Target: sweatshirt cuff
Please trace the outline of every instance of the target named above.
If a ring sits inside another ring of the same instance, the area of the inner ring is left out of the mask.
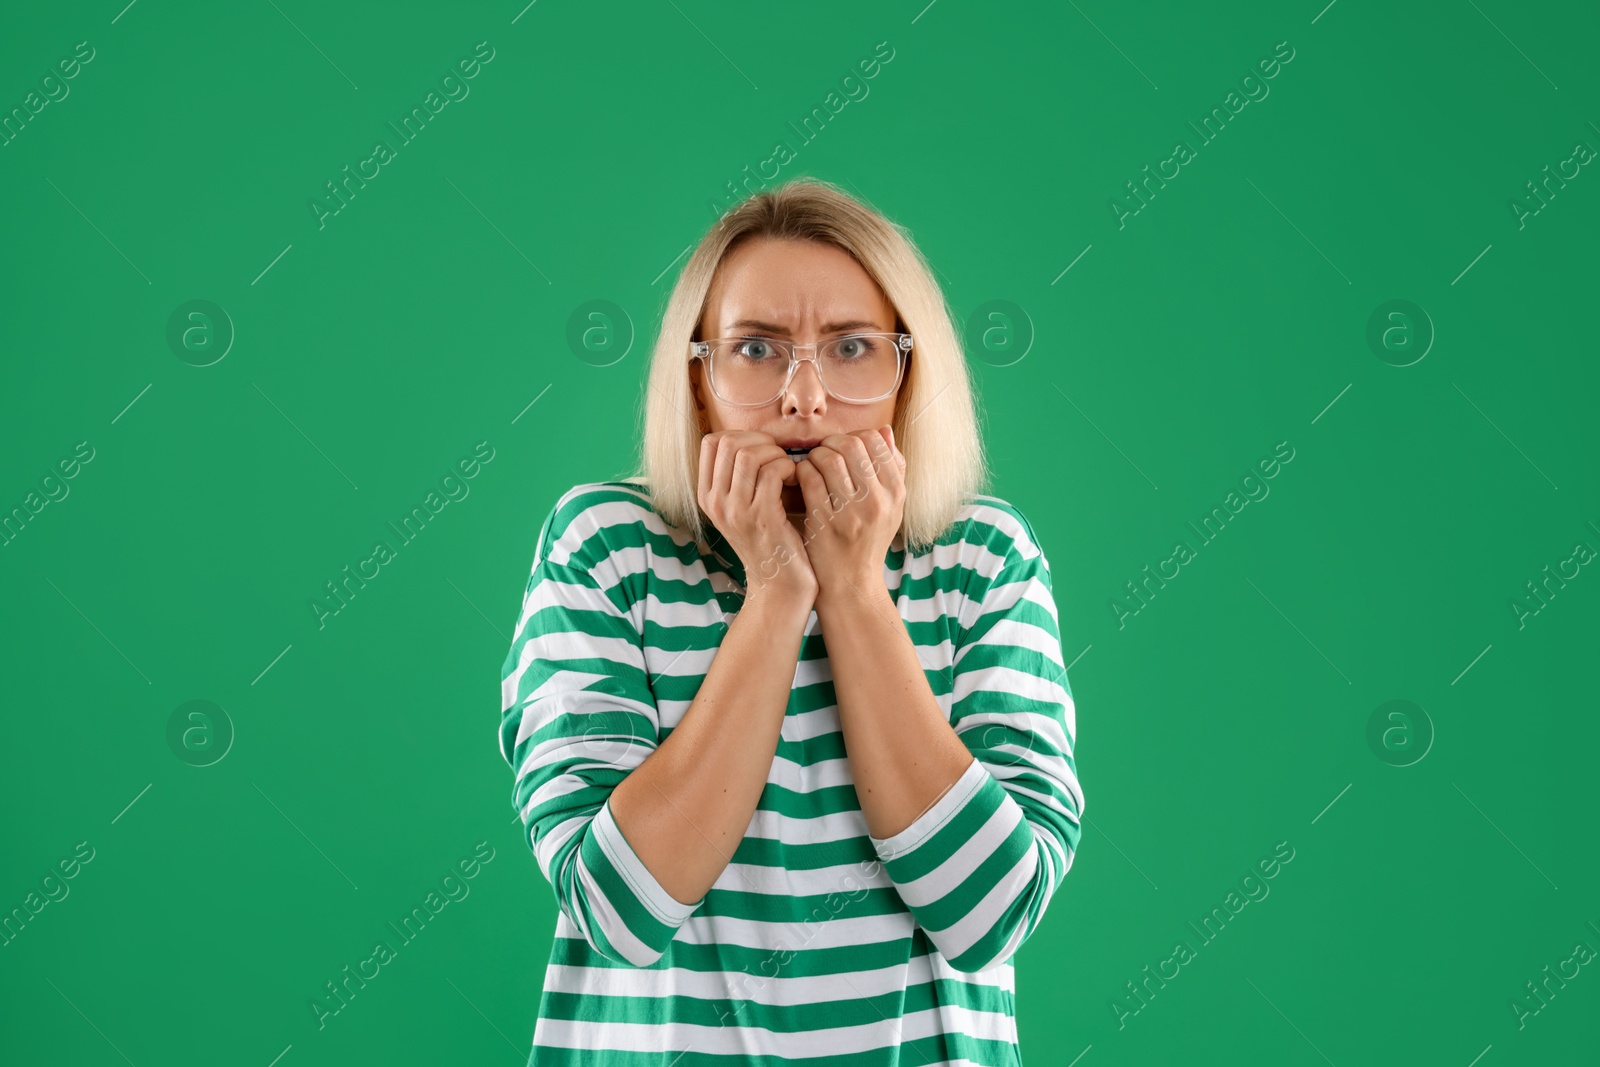
[[[647,944],[663,946],[704,900],[685,904],[672,897],[649,870],[623,835],[615,821],[609,797],[594,818],[588,835],[582,846],[582,858],[589,872],[629,928]]]
[[[904,830],[886,839],[868,836],[892,880],[898,883],[909,882],[936,869],[972,839],[976,829],[983,826],[1005,801],[1005,790],[975,757],[963,773],[937,801]]]

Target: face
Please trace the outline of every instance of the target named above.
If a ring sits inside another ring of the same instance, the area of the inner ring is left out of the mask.
[[[800,343],[820,342],[845,333],[897,331],[896,313],[885,294],[853,256],[835,246],[819,242],[759,237],[748,239],[723,258],[709,292],[700,326],[700,338],[769,336]],[[704,360],[691,360],[691,385],[704,433],[728,430],[752,430],[766,433],[782,445],[817,442],[830,435],[891,425],[899,393],[865,405],[838,400],[825,391],[813,362],[803,358],[785,392],[768,406],[738,407],[723,403],[710,388]],[[804,500],[798,484],[783,489],[785,509],[793,519],[804,514]]]

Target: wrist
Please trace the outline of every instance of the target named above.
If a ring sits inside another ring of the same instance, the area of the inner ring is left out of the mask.
[[[802,625],[815,604],[816,598],[815,588],[793,583],[758,583],[749,587],[741,608],[741,613],[752,611],[761,614],[773,616],[777,621],[798,619]]]
[[[820,615],[825,611],[840,612],[860,608],[875,608],[879,600],[892,602],[880,573],[846,578],[824,584],[819,589],[815,599],[815,607]]]

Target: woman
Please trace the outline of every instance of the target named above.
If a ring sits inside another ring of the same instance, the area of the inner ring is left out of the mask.
[[[703,238],[672,291],[650,367],[640,466],[627,480],[578,484],[545,517],[503,678],[502,753],[515,772],[514,801],[560,910],[529,1062],[599,1064],[848,1063],[852,1064],[1017,1063],[1012,954],[1033,931],[1075,856],[1084,802],[1072,755],[1075,727],[1047,561],[1027,520],[1008,501],[976,492],[986,476],[970,385],[944,299],[919,252],[895,225],[827,183],[800,179],[737,204]]]

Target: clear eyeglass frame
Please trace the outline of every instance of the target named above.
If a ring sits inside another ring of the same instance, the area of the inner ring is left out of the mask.
[[[815,343],[797,344],[782,339],[757,336],[726,337],[690,342],[690,359],[706,359],[707,373],[714,394],[724,403],[737,407],[757,407],[772,403],[787,391],[800,362],[798,350],[812,349],[811,359],[820,380],[830,396],[845,403],[871,403],[888,398],[899,388],[913,345],[912,335],[904,332],[863,332],[848,334]],[[896,352],[897,366],[894,382],[887,391],[876,397],[862,399],[839,397],[828,383],[817,358],[821,348],[856,337],[887,338]],[[725,398],[717,387],[711,361],[713,350],[718,345],[739,341],[760,341],[774,346],[788,355],[788,369],[782,384],[771,398],[757,402],[738,403]]]

